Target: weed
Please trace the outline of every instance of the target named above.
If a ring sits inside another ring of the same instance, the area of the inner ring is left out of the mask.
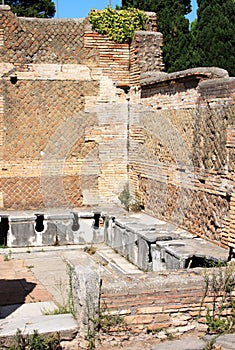
[[[117,328],[126,326],[126,324],[124,320],[124,317],[119,315],[113,315],[109,313],[106,311],[102,310],[94,321],[98,330],[104,332],[102,333],[106,333],[109,332],[111,328]]]
[[[227,333],[234,329],[235,323],[235,302],[234,298],[235,284],[234,267],[231,263],[231,265],[225,267],[214,268],[211,274],[205,273],[205,290],[202,301],[201,306],[202,306],[207,295],[208,296],[212,297],[212,301],[211,308],[207,307],[206,318],[206,323],[208,327],[208,332],[221,334],[222,333]]]
[[[35,267],[33,266],[35,265],[30,265],[26,266],[29,270]]]
[[[68,300],[69,311],[75,318],[75,311],[74,294],[74,288],[73,281],[74,269],[68,262],[67,265],[67,273],[69,281],[69,285]]]
[[[69,310],[68,306],[67,305],[63,305],[59,304],[55,309],[51,310],[43,309],[43,314],[46,315],[54,315],[65,314],[70,313]]]
[[[93,327],[88,327],[88,331],[86,336],[85,339],[87,340],[88,344],[88,349],[90,350],[94,350],[95,348],[96,340],[98,336],[99,332],[106,333],[108,333],[111,329],[115,328],[117,332],[121,329],[122,329],[127,326],[123,316],[119,315],[114,315],[110,314],[105,308],[101,310],[100,310],[97,316],[98,317],[95,317],[91,320]]]
[[[50,310],[44,309],[42,310],[44,315],[50,315],[65,314],[69,313],[73,315],[74,319],[75,317],[75,307],[74,303],[73,284],[73,272],[74,268],[68,263],[66,265],[68,281],[68,286],[60,280],[57,286],[62,298],[62,303],[58,304],[57,308]],[[67,296],[64,296],[64,291],[66,291]]]
[[[102,34],[106,34],[110,40],[113,40],[119,43],[130,43],[136,30],[143,30],[147,28],[148,18],[144,12],[140,10],[133,8],[124,9],[117,11],[113,9],[109,6],[109,7],[99,11],[92,9],[89,13],[88,17],[93,27],[98,33]]]
[[[123,190],[120,194],[118,198],[123,206],[124,206],[126,210],[136,212],[142,211],[140,210],[143,209],[144,206],[140,203],[140,201],[132,197],[130,193],[129,186],[128,184],[125,184]]]
[[[121,204],[123,204],[126,209],[129,210],[130,200],[131,202],[131,197],[129,189],[129,185],[126,183],[124,186],[123,190],[120,194],[118,198],[120,200]]]
[[[214,337],[210,340],[208,341],[207,342],[203,350],[213,350],[214,349],[214,345],[217,337],[218,336]]]
[[[165,333],[168,340],[173,340],[175,337],[171,332],[167,331]]]
[[[60,345],[60,338],[59,333],[53,334],[55,335],[45,336],[45,337],[40,335],[37,330],[34,330],[33,334],[29,335],[30,334],[24,335],[21,330],[17,329],[14,339],[15,344],[8,348],[6,349],[11,350],[46,350],[44,349],[51,350],[55,349],[59,350],[63,348]]]
[[[10,261],[12,257],[12,252],[10,249],[7,254],[6,252],[4,255],[4,261]]]
[[[87,342],[87,346],[88,350],[94,350],[96,347],[96,333],[97,335],[96,331],[92,331],[89,329],[88,328],[88,332],[85,338],[85,339]]]
[[[83,250],[85,252],[89,254],[90,255],[94,255],[96,253],[97,249],[97,248],[92,245],[90,246],[85,246]]]

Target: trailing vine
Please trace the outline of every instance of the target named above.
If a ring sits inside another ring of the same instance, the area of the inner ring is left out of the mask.
[[[107,35],[108,38],[118,43],[130,43],[133,38],[134,32],[138,30],[146,30],[149,17],[142,11],[134,8],[130,8],[122,10],[115,10],[110,7],[108,7],[102,10],[96,10],[92,9],[88,14],[88,18],[91,23],[94,30],[100,34]]]

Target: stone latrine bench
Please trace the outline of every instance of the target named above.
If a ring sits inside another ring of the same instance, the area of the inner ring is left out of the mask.
[[[141,269],[145,271],[157,271],[189,268],[205,266],[209,266],[221,262],[226,262],[228,259],[229,251],[225,249],[205,240],[182,229],[177,226],[151,217],[145,214],[137,214],[123,217],[113,218],[110,221],[107,230],[105,230],[105,243],[111,247]]]
[[[44,246],[49,245],[84,244],[101,243],[104,239],[104,230],[101,226],[102,219],[100,213],[92,212],[80,212],[76,211],[72,212],[61,212],[57,213],[53,212],[42,212],[44,211],[36,213],[26,213],[24,212],[0,214],[1,222],[0,221],[1,229],[0,235],[2,245],[10,247]]]
[[[227,261],[229,254],[228,250],[218,246],[186,231],[173,224],[162,221],[143,213],[136,214],[126,213],[118,213],[112,214],[103,211],[49,211],[33,213],[31,212],[8,212],[1,215],[0,227],[1,245],[12,247],[44,246],[86,244],[94,244],[105,243],[129,261],[144,271],[153,271],[172,270],[206,266],[209,267],[216,263]]]

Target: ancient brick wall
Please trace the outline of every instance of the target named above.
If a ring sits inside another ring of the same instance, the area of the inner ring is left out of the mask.
[[[0,206],[7,209],[27,209],[48,206],[79,206],[83,204],[96,204],[100,201],[118,201],[118,196],[127,180],[127,130],[128,108],[125,93],[130,83],[130,47],[125,44],[117,44],[98,34],[93,32],[87,19],[44,19],[18,18],[10,11],[9,7],[0,5],[0,142],[1,147],[0,190]],[[151,14],[149,30],[156,30],[156,16]],[[144,49],[148,51],[147,40]],[[154,45],[153,39],[150,45]],[[124,91],[118,88],[123,87]]]
[[[4,110],[1,136],[3,141],[1,147],[1,181],[2,207],[14,209],[68,206],[79,206],[85,204],[97,204],[101,200],[108,201],[118,196],[127,178],[127,152],[126,148],[127,138],[126,122],[127,116],[127,104],[125,100],[124,92],[113,87],[113,82],[107,77],[101,78],[102,84],[97,80],[92,80],[90,71],[86,66],[61,65],[61,69],[58,73],[57,65],[34,65],[34,71],[17,73],[17,81],[13,84],[8,77],[2,79],[1,83],[4,97]]]
[[[227,78],[225,73],[221,71],[221,79],[206,80],[210,78],[217,78],[216,75],[210,76],[197,69],[189,78],[188,72],[179,72],[172,75],[146,74],[143,81],[141,105],[132,107],[130,133],[130,182],[131,188],[147,212],[163,219],[178,223],[183,227],[194,233],[226,246],[233,240],[228,228],[232,221],[228,219],[232,214],[232,208],[234,169],[234,162],[233,133],[235,100],[234,95],[234,78]]]
[[[13,13],[6,9],[7,10],[1,10],[0,22],[3,29],[3,34],[4,46],[1,48],[0,53],[1,61],[12,63],[20,67],[21,65],[33,63],[81,63],[84,59],[80,54],[83,47],[83,39],[84,33],[87,27],[87,21],[82,19],[60,20],[55,19],[51,20],[26,18],[17,18]]]
[[[116,340],[126,337],[143,337],[154,336],[162,340],[167,338],[168,334],[178,336],[196,329],[199,332],[206,332],[205,318],[207,309],[212,310],[213,296],[216,297],[210,287],[205,297],[205,272],[200,269],[196,269],[193,271],[188,271],[156,273],[151,273],[138,276],[123,278],[103,278],[101,290],[101,310],[111,315],[123,317],[127,325],[119,325],[111,327],[106,334],[103,334],[103,340],[110,340],[115,336]],[[218,291],[216,299],[218,301],[222,291]],[[207,271],[209,277],[211,272]],[[226,313],[229,314],[229,308]]]
[[[118,44],[110,40],[106,36],[95,33],[85,33],[84,40],[84,45],[85,49],[90,49],[96,57],[99,63],[99,68],[102,69],[102,74],[110,77],[116,83],[121,86],[128,86],[130,78],[129,75],[129,44]]]
[[[14,84],[5,79],[3,83],[5,93],[4,106],[4,128],[2,135],[4,142],[2,147],[1,190],[4,194],[4,207],[9,208],[20,208],[24,206],[31,208],[43,207],[40,178],[44,173],[42,167],[45,162],[44,154],[52,159],[46,163],[55,164],[64,157],[65,164],[60,174],[54,165],[55,172],[51,176],[51,183],[55,182],[60,175],[65,183],[64,187],[68,197],[72,199],[72,205],[82,204],[80,179],[76,174],[82,166],[78,163],[96,146],[85,142],[85,130],[94,125],[96,119],[87,113],[86,125],[80,125],[80,133],[77,129],[77,136],[65,154],[61,155],[73,135],[70,125],[70,120],[76,116],[79,123],[79,113],[84,110],[85,96],[97,95],[99,88],[99,84],[88,81],[39,80],[23,79]],[[61,133],[57,132],[63,127],[71,132],[70,138],[66,140],[66,132]],[[62,199],[55,196],[55,205],[59,206],[63,204]],[[73,171],[67,169],[75,156],[76,160],[73,165]],[[54,147],[50,152],[48,146],[52,140]]]
[[[153,32],[138,31],[135,32],[133,40],[130,46],[130,82],[132,86],[139,85],[140,81],[140,75],[149,71],[160,71],[164,70],[164,65],[162,61],[162,54],[163,36],[161,33],[152,31]]]
[[[95,145],[85,144],[85,129],[94,124],[94,118],[89,114],[87,118],[87,126],[81,125],[81,131],[77,136],[68,148],[65,135],[59,132],[61,128],[69,127],[70,120],[83,111],[92,98],[94,99],[99,93],[99,80],[92,80],[89,68],[82,64],[85,56],[89,53],[89,49],[84,49],[84,33],[87,28],[87,20],[49,20],[18,18],[5,6],[0,10],[1,38],[0,48],[1,94],[1,178],[0,182],[1,192],[1,206],[5,208],[17,209],[30,208],[39,208],[45,206],[45,193],[50,192],[50,199],[46,198],[47,205],[60,206],[65,204],[76,205],[82,204],[81,177],[79,175],[82,161]],[[86,177],[87,183],[97,184],[97,176]],[[71,165],[75,153],[78,161]],[[47,149],[53,141],[54,145],[51,151]],[[61,155],[61,150],[67,148],[65,153]],[[59,161],[62,167],[57,167]],[[46,164],[48,171],[44,171]]]
[[[32,208],[36,209],[46,206],[78,206],[88,202],[87,197],[92,196],[97,200],[99,168],[96,139],[89,140],[91,129],[98,125],[98,119],[94,111],[87,111],[94,106],[100,94],[100,81],[103,69],[99,67],[99,56],[97,52],[97,46],[84,48],[84,35],[86,30],[91,29],[85,19],[71,20],[47,20],[18,18],[6,8],[2,7],[0,13],[1,30],[0,45],[1,77],[0,105],[1,121],[0,133],[1,143],[1,206],[5,208],[18,209]],[[92,64],[92,70],[88,67]]]

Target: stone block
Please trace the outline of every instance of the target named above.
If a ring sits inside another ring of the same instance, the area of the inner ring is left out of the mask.
[[[142,307],[137,309],[137,314],[155,314],[163,311],[163,307],[159,306],[149,306],[145,307]]]
[[[43,242],[46,242],[52,244],[64,245],[65,244],[72,244],[74,243],[72,227],[73,221],[73,215],[70,213],[65,213],[51,214],[49,213],[44,215],[44,218],[45,230],[43,233]]]
[[[137,265],[138,261],[138,235],[129,231],[126,231],[126,244],[125,255],[129,261],[136,265]]]
[[[154,321],[157,323],[161,323],[165,322],[169,321],[168,322],[170,321],[170,317],[169,314],[156,314],[154,317]]]
[[[9,246],[12,247],[24,247],[38,245],[37,242],[37,236],[34,229],[35,225],[36,216],[32,215],[27,215],[29,216],[24,215],[20,216],[20,215],[15,216],[11,215],[9,217],[9,228],[7,240]]]
[[[112,248],[119,252],[121,254],[123,254],[124,247],[123,246],[123,238],[122,238],[124,234],[125,230],[126,229],[122,229],[120,226],[114,225],[113,230],[113,237]]]
[[[106,214],[104,221],[104,240],[107,245],[112,246],[112,243],[114,239],[113,223],[113,219],[107,215]]]
[[[138,242],[138,267],[143,270],[148,270],[150,266],[149,265],[149,258],[150,248],[148,244],[145,240],[140,238]]]
[[[137,315],[135,316],[125,316],[124,318],[127,324],[147,324],[151,323],[154,319],[154,316],[152,315]]]
[[[76,317],[78,321],[81,336],[85,337],[89,332],[93,332],[95,326],[93,321],[98,315],[99,310],[100,286],[101,281],[99,273],[94,268],[92,269],[88,267],[80,266],[76,266],[74,270],[74,297]]]

